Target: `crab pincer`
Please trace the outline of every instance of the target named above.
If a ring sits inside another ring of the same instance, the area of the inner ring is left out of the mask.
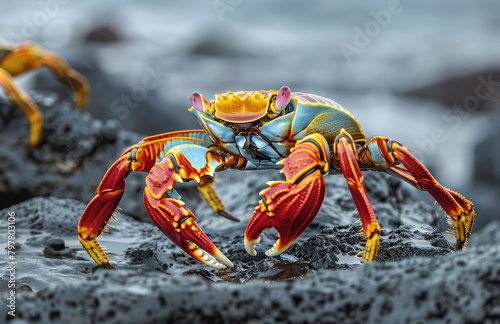
[[[262,231],[273,227],[277,229],[279,237],[274,246],[266,252],[266,256],[276,256],[285,251],[308,227],[316,216],[322,204],[325,194],[325,186],[323,175],[329,172],[329,151],[327,142],[320,134],[313,134],[300,141],[288,157],[278,163],[283,165],[282,171],[286,177],[286,181],[278,181],[268,182],[269,187],[260,193],[263,197],[256,208],[246,229],[244,244],[247,252],[252,255],[256,255],[255,245],[260,242],[260,235]]]
[[[224,269],[227,267],[233,267],[233,263],[215,246],[197,224],[195,215],[187,208],[173,188],[173,185],[177,182],[183,182],[182,178],[179,174],[179,166],[173,155],[157,163],[150,171],[146,179],[146,187],[144,191],[144,203],[147,211],[150,217],[155,224],[169,239],[183,250],[189,255],[203,264],[219,269]],[[184,171],[188,165],[184,165]]]

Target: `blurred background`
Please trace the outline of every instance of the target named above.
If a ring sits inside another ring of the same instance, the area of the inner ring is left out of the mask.
[[[3,2],[0,14],[0,42],[13,44],[25,41],[33,41],[63,56],[92,82],[92,92],[88,110],[102,120],[117,119],[126,129],[147,135],[199,127],[188,111],[190,92],[198,91],[208,98],[225,91],[275,89],[287,84],[294,91],[310,92],[334,99],[356,116],[368,138],[378,135],[397,139],[407,146],[431,171],[442,184],[462,193],[476,205],[478,226],[500,216],[496,206],[500,196],[500,2],[496,1],[369,1],[364,2],[215,0],[211,1],[96,1],[55,0]],[[65,89],[45,70],[21,76],[17,80],[24,89],[50,89],[68,95]],[[421,193],[421,198],[433,203],[429,195]]]

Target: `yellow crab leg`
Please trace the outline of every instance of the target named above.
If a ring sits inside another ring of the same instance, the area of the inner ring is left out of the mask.
[[[29,152],[40,143],[42,136],[42,116],[37,106],[30,97],[15,84],[15,82],[10,73],[0,67],[0,84],[4,89],[8,97],[22,112],[31,124],[30,137],[30,147]]]
[[[221,216],[234,221],[239,222],[240,220],[228,213],[225,209],[225,207],[218,196],[214,189],[212,185],[214,177],[210,178],[202,178],[199,183],[197,187],[199,191],[214,211],[216,213]]]
[[[70,67],[68,63],[61,57],[56,54],[29,43],[24,43],[15,48],[7,55],[0,60],[0,66],[12,76],[16,76],[44,66],[48,68],[56,78],[70,90],[74,93],[75,101],[76,105],[80,108],[84,108],[90,89],[89,83],[85,77]]]

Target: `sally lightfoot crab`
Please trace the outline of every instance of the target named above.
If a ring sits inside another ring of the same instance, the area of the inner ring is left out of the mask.
[[[29,121],[31,126],[30,137],[30,146],[28,153],[32,151],[40,142],[42,137],[42,132],[43,118],[37,106],[31,98],[15,84],[13,78],[24,73],[46,66],[58,80],[74,93],[74,98],[76,105],[80,108],[84,108],[90,87],[87,80],[79,73],[71,68],[65,60],[59,56],[40,47],[30,43],[23,43],[15,47],[11,47],[0,43],[0,83],[9,99],[18,107]]]
[[[265,253],[269,256],[275,256],[283,252],[298,238],[314,219],[324,199],[325,185],[323,177],[331,173],[343,173],[356,204],[367,239],[365,261],[373,261],[377,254],[381,230],[367,196],[361,171],[383,171],[405,180],[420,190],[428,191],[444,209],[454,224],[458,250],[463,248],[471,232],[475,215],[472,203],[459,194],[440,185],[420,162],[400,142],[382,137],[376,137],[367,142],[358,122],[349,112],[332,100],[315,95],[295,92],[284,86],[278,91],[240,91],[217,95],[210,102],[196,92],[191,95],[191,111],[204,129],[169,133],[148,137],[126,150],[107,172],[97,190],[95,196],[86,208],[80,220],[78,229],[80,242],[99,266],[113,268],[96,239],[103,231],[109,219],[117,207],[124,191],[126,175],[134,171],[149,171],[143,196],[146,210],[157,227],[178,246],[195,259],[214,268],[232,267],[233,263],[213,244],[197,224],[195,215],[187,208],[174,188],[175,183],[195,179],[198,188],[215,212],[223,216],[229,216],[211,185],[215,173],[226,169],[251,170],[277,168],[285,175],[286,181],[268,181],[269,188],[260,192],[261,198],[246,228],[244,244],[248,253],[256,255],[255,247],[262,231],[273,227],[277,229],[279,238],[273,247]]]

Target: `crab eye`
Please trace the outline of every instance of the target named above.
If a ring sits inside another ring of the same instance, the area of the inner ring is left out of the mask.
[[[204,106],[203,101],[201,94],[197,93],[198,92],[193,92],[190,97],[190,101],[191,101],[193,107],[197,110],[201,112],[205,111],[204,110]]]
[[[282,86],[278,92],[275,109],[279,111],[281,111],[285,109],[289,103],[291,98],[291,91],[289,87],[285,86]]]

